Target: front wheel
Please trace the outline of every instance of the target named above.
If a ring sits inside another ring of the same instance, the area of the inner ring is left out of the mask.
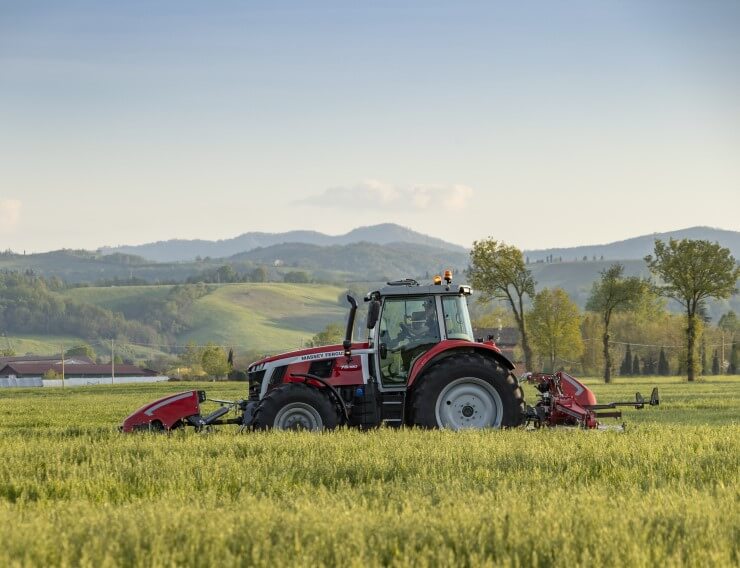
[[[522,423],[524,408],[523,392],[515,380],[492,358],[477,354],[462,353],[447,357],[424,372],[419,378],[411,398],[411,424],[429,428],[444,428],[453,430],[510,427],[518,426]]]
[[[301,383],[286,383],[269,391],[262,400],[256,410],[253,425],[254,429],[301,430],[317,431],[336,428],[338,421],[338,413],[332,401],[320,389]]]

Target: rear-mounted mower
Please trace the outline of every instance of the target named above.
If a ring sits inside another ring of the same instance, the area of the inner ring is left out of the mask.
[[[343,344],[302,350],[265,358],[248,367],[249,397],[236,401],[212,400],[220,406],[207,415],[200,408],[207,399],[204,391],[194,390],[171,395],[148,404],[127,417],[121,428],[125,433],[140,430],[171,430],[188,425],[198,430],[221,424],[236,424],[249,429],[298,429],[319,430],[345,426],[367,429],[383,425],[449,429],[559,426],[600,427],[600,418],[621,418],[618,406],[641,408],[660,404],[656,388],[647,402],[637,393],[635,401],[598,404],[592,391],[567,373],[528,373],[518,380],[513,373],[514,366],[492,340],[474,339],[468,312],[467,297],[472,293],[469,286],[452,284],[452,273],[446,270],[444,278],[437,276],[432,285],[420,285],[413,279],[390,282],[385,288],[368,293],[367,342],[351,342],[358,303],[349,295],[350,310]],[[539,399],[534,407],[526,405],[520,383],[527,380],[539,391]]]

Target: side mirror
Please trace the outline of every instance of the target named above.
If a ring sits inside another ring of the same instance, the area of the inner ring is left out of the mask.
[[[379,317],[381,304],[379,300],[375,300],[370,303],[368,308],[367,325],[367,329],[371,329],[375,327]]]

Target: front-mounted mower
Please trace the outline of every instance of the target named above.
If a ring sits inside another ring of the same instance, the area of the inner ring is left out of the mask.
[[[384,288],[368,293],[367,341],[360,343],[351,341],[358,303],[349,295],[350,308],[344,344],[300,350],[265,358],[248,367],[249,393],[246,399],[235,401],[213,400],[221,406],[209,414],[202,414],[201,404],[208,400],[203,391],[186,391],[154,401],[127,417],[121,428],[125,433],[138,430],[170,430],[186,426],[202,429],[220,424],[237,424],[248,429],[332,429],[340,425],[365,429],[381,425],[452,429],[566,425],[597,428],[601,417],[619,417],[619,412],[598,412],[626,405],[641,408],[647,403],[638,394],[635,402],[599,405],[590,389],[566,373],[524,375],[539,390],[539,402],[533,407],[527,406],[512,363],[491,340],[474,339],[466,301],[472,290],[467,285],[453,285],[451,272],[446,270],[444,279],[436,276],[432,285],[422,285],[411,279],[391,282]],[[658,405],[657,388],[647,404]]]

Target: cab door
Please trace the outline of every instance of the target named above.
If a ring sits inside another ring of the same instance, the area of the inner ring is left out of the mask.
[[[378,325],[378,366],[381,386],[384,390],[405,389],[409,374],[414,361],[421,355],[439,342],[443,332],[440,327],[438,299],[433,296],[424,297],[402,297],[385,299]]]

